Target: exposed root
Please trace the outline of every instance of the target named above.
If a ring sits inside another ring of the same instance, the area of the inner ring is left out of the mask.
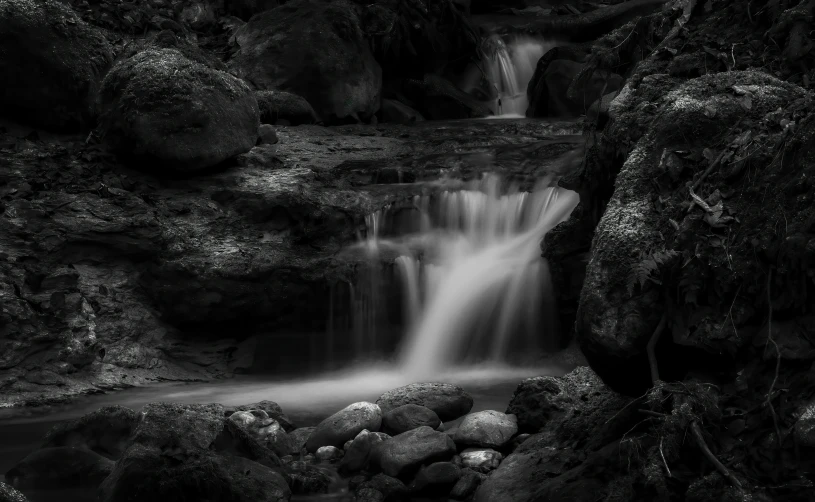
[[[672,474],[670,469],[665,458],[664,452],[663,449],[663,442],[664,438],[660,438],[659,450],[662,461],[666,471],[668,477],[671,478]]]
[[[646,350],[649,362],[652,384],[656,385],[660,380],[659,376],[658,365],[655,353],[655,349],[658,342],[667,323],[667,314],[663,313],[662,317],[657,327],[647,345]]]
[[[744,491],[740,481],[720,462],[710,450],[706,443],[702,434],[701,429],[697,421],[692,421],[691,426],[692,432],[697,445],[703,453],[706,458],[711,462],[724,478],[728,480],[732,485],[741,491]]]
[[[774,377],[770,386],[763,404],[770,410],[776,435],[776,442],[779,449],[782,447],[782,437],[777,414],[772,403],[772,398],[779,375],[781,360],[781,356],[779,348],[772,336],[772,312],[771,289],[772,269],[768,272],[767,287],[768,317],[768,338],[765,347],[765,351],[768,344],[771,342],[776,352],[776,363]]]
[[[696,6],[698,0],[684,0],[685,4],[682,15],[676,22],[674,26],[664,39],[657,46],[651,53],[653,55],[664,48],[674,39],[689,20],[693,10]]]

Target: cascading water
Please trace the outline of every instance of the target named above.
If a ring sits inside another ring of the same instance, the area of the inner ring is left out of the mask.
[[[576,193],[549,186],[544,180],[531,192],[523,192],[511,187],[505,187],[497,176],[487,175],[480,181],[467,184],[461,189],[414,197],[412,203],[387,207],[368,218],[368,234],[357,247],[367,251],[371,266],[363,276],[362,283],[373,286],[367,296],[383,304],[383,296],[394,293],[394,285],[389,288],[383,284],[399,284],[402,312],[401,318],[404,331],[397,356],[402,372],[419,377],[442,373],[452,367],[486,361],[502,363],[524,355],[541,355],[547,339],[552,339],[550,287],[548,264],[540,255],[540,241],[547,231],[566,219],[579,200]],[[383,313],[366,304],[362,309],[358,304],[355,312],[356,340],[369,347],[378,336],[375,332]],[[374,264],[393,262],[392,274],[374,284],[368,274],[383,268]]]
[[[527,89],[529,83],[533,76],[538,60],[554,45],[528,36],[517,36],[505,41],[500,35],[493,35],[485,42],[489,48],[483,69],[489,82],[493,87],[498,96],[495,102],[494,112],[497,117],[524,117],[528,106]]]

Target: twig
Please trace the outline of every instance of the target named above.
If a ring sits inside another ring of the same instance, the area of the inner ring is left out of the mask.
[[[649,362],[652,384],[656,385],[659,380],[660,381],[657,361],[655,353],[656,344],[657,344],[667,322],[667,314],[663,313],[662,317],[657,327],[647,345],[646,350]]]
[[[663,450],[663,439],[665,439],[661,437],[660,439],[659,450],[662,460],[668,476],[669,478],[673,477],[670,469],[665,458]]]
[[[667,417],[668,415],[663,413],[657,412],[651,410],[643,409],[638,409],[638,412],[647,415],[654,417],[663,418]]]
[[[721,162],[728,149],[724,148],[720,153],[702,174],[698,180],[692,185],[692,190],[695,191],[697,190],[699,186],[704,180]]]
[[[776,434],[776,440],[779,450],[782,444],[782,438],[778,421],[778,417],[771,400],[779,375],[781,360],[781,355],[777,344],[772,337],[772,310],[771,291],[772,269],[768,271],[767,288],[768,314],[768,338],[765,344],[765,352],[768,343],[772,343],[776,353],[776,364],[774,377],[763,404],[768,407],[771,413]]]
[[[698,447],[701,449],[704,455],[715,467],[720,473],[724,477],[734,486],[743,492],[743,488],[740,481],[720,462],[710,450],[705,441],[698,423],[695,419],[691,424],[692,432]]]

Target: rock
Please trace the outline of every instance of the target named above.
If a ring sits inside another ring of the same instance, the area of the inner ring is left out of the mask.
[[[321,446],[315,453],[315,457],[321,462],[334,462],[342,459],[344,454],[343,455],[343,450],[334,446]]]
[[[3,482],[0,482],[0,502],[28,502],[28,499],[20,492],[13,487]]]
[[[458,418],[468,413],[473,405],[473,399],[464,389],[456,385],[440,383],[416,383],[401,387],[387,392],[378,398],[377,403],[385,413],[398,407],[408,404],[414,404],[426,407],[436,413],[439,419],[445,422]]]
[[[136,500],[153,500],[165,502],[182,502],[192,500],[230,500],[238,502],[281,502],[290,500],[291,492],[284,478],[272,469],[247,459],[235,456],[222,456],[209,451],[199,450],[174,457],[155,447],[135,444],[129,447],[108,478],[104,480],[99,490],[100,502],[126,502]]]
[[[216,438],[210,448],[219,453],[240,456],[272,468],[279,468],[283,463],[278,453],[290,454],[290,449],[273,449],[274,445],[266,442],[257,432],[257,428],[253,429],[249,427],[238,425],[237,421],[227,419],[222,431]]]
[[[85,448],[111,459],[119,458],[125,447],[139,420],[139,414],[131,409],[115,405],[104,407],[78,418],[58,423],[45,436],[42,447],[45,448],[65,446]]]
[[[371,433],[367,430],[363,430],[350,442],[346,444],[345,453],[338,467],[338,471],[342,474],[347,475],[367,469],[371,454],[375,446],[385,440],[377,433]]]
[[[75,131],[92,126],[94,115],[94,102],[102,77],[113,62],[111,47],[102,34],[79,18],[69,6],[55,0],[1,0],[0,5],[0,24],[3,28],[3,36],[0,42],[0,86],[3,90],[0,100],[0,107],[3,116],[19,120],[32,125],[59,131]]]
[[[274,127],[268,124],[261,124],[258,131],[259,137],[259,144],[265,144],[270,145],[275,144],[279,141],[276,133]]]
[[[255,96],[245,83],[225,72],[188,59],[177,49],[162,49],[148,48],[116,64],[104,79],[100,96],[100,127],[105,142],[122,154],[148,158],[169,170],[191,172],[214,166],[251,149],[258,140],[259,113]]]
[[[517,416],[510,414],[506,414],[491,410],[487,410],[467,415],[460,424],[453,438],[457,445],[474,446],[492,448],[499,448],[508,443],[518,431]]]
[[[282,456],[299,453],[299,449],[294,446],[288,435],[279,423],[275,420],[269,417],[265,411],[261,410],[254,410],[250,411],[239,411],[229,416],[227,420],[244,429],[251,435],[257,439],[259,443],[273,452],[278,456]]]
[[[213,2],[204,0],[185,4],[179,15],[179,21],[183,24],[191,28],[196,31],[204,31],[211,28],[216,23],[216,7]]]
[[[608,113],[611,102],[614,100],[619,93],[619,90],[603,95],[601,99],[594,101],[586,112],[586,120],[597,123],[602,127],[608,119]]]
[[[275,144],[266,144],[262,143],[253,148],[249,152],[238,155],[235,159],[235,162],[238,166],[246,168],[259,168],[265,170],[284,168],[284,164],[279,157]]]
[[[142,409],[140,415],[140,421],[132,437],[132,442],[161,449],[166,448],[180,449],[189,451],[200,450],[208,450],[224,427],[224,407],[219,404],[184,404],[159,402],[146,404]]]
[[[371,53],[360,26],[357,6],[346,0],[323,2],[316,0],[293,0],[280,7],[255,16],[234,34],[239,49],[229,64],[243,78],[262,90],[273,89],[292,92],[305,98],[324,122],[356,120],[368,121],[379,108],[382,79],[381,69]]]
[[[408,98],[414,102],[424,117],[434,120],[477,118],[487,117],[492,114],[489,104],[481,101],[464,92],[453,83],[441,76],[427,73],[422,80],[407,80],[405,86],[405,92]]]
[[[386,499],[383,493],[375,489],[367,487],[363,488],[359,488],[356,492],[354,500],[356,502],[384,502]]]
[[[23,489],[63,489],[73,487],[89,487],[98,486],[112,471],[115,462],[92,451],[81,448],[69,447],[54,447],[36,450],[24,458],[6,473],[6,481],[16,488]]]
[[[289,437],[291,442],[293,451],[296,451],[297,453],[305,447],[309,437],[312,435],[316,427],[304,427],[293,430],[289,433]]]
[[[808,448],[815,448],[815,402],[810,402],[804,407],[794,425],[794,436],[798,445]]]
[[[491,449],[467,449],[460,454],[462,465],[477,472],[486,473],[490,472],[498,468],[504,456],[501,453]]]
[[[384,500],[391,501],[398,501],[402,500],[408,495],[409,491],[407,487],[399,479],[380,473],[372,477],[371,479],[358,484],[357,489],[373,489],[380,493],[384,496]]]
[[[320,446],[333,446],[340,448],[348,439],[352,439],[364,429],[378,431],[381,425],[382,413],[378,405],[366,402],[359,402],[350,405],[324,420],[318,425],[307,441],[306,447],[309,452],[315,452]]]
[[[328,493],[331,484],[333,480],[332,476],[324,469],[310,464],[304,461],[295,461],[290,464],[288,473],[291,479],[290,487],[292,491],[295,495],[299,495],[321,493]]]
[[[512,450],[516,449],[525,441],[531,437],[531,434],[527,433],[521,433],[523,434],[519,434],[513,439],[512,444]]]
[[[536,79],[534,75],[530,85],[530,105],[526,115],[532,117],[558,117],[562,118],[577,117],[584,114],[592,103],[600,99],[604,93],[618,91],[622,88],[623,80],[621,76],[604,71],[596,71],[572,88],[573,82],[584,67],[583,63],[562,59],[554,59],[544,68],[536,67],[536,72],[543,70],[541,77]]]
[[[449,460],[456,452],[456,446],[452,439],[445,433],[436,431],[427,426],[423,426],[393,437],[377,446],[374,452],[373,460],[385,474],[394,477],[401,477],[409,475],[416,471],[421,465],[429,462]]]
[[[395,100],[382,98],[381,111],[382,121],[386,123],[392,123],[407,124],[422,121],[424,121],[424,118],[419,112],[404,104]]]
[[[453,463],[447,462],[435,462],[423,468],[419,471],[410,487],[411,492],[418,493],[430,493],[442,495],[447,495],[453,487],[459,480],[461,476],[461,469]]]
[[[294,93],[276,90],[263,90],[255,92],[260,111],[261,123],[289,125],[295,126],[303,124],[313,124],[319,121],[316,113],[309,102],[304,98]]]
[[[435,412],[424,406],[413,404],[408,404],[394,408],[384,414],[382,423],[383,429],[393,436],[421,426],[428,426],[436,430],[441,425],[441,421]]]
[[[467,500],[477,489],[481,483],[482,479],[478,473],[470,469],[462,469],[460,478],[450,491],[450,497],[456,500]]]
[[[227,12],[231,15],[236,16],[244,20],[248,20],[257,14],[270,10],[278,6],[282,3],[278,0],[230,0],[226,4]]]

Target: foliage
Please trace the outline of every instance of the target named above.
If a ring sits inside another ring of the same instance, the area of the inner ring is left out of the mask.
[[[639,261],[633,265],[627,280],[627,289],[629,296],[633,296],[636,286],[644,287],[647,282],[650,281],[656,284],[663,284],[657,276],[661,267],[669,264],[679,257],[680,253],[674,250],[658,250],[649,254],[642,254]]]

